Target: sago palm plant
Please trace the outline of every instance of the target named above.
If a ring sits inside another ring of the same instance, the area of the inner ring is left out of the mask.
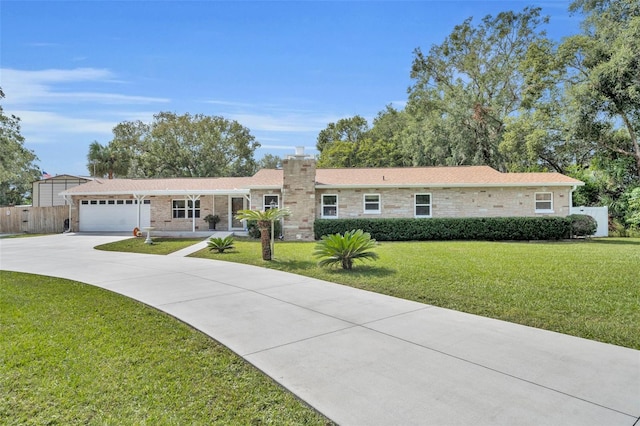
[[[360,229],[346,232],[344,235],[338,234],[324,235],[317,244],[313,256],[322,258],[317,265],[321,266],[331,266],[339,264],[346,270],[352,270],[354,260],[373,260],[378,259],[378,254],[371,250],[376,246],[376,240],[371,238],[370,234]]]
[[[225,250],[234,248],[234,239],[232,235],[229,235],[225,237],[211,237],[207,243],[210,251],[216,250],[220,253],[224,253]]]

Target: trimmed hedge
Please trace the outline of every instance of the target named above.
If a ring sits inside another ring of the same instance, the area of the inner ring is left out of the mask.
[[[590,236],[594,234],[597,230],[598,225],[596,220],[592,216],[581,214],[572,214],[567,217],[571,222],[571,235],[577,237],[586,236]]]
[[[319,219],[314,222],[314,234],[316,239],[320,239],[322,235],[341,233],[357,229],[370,233],[371,237],[379,241],[457,240],[487,240],[491,241],[508,240],[556,240],[569,238],[572,232],[572,220],[565,217],[486,217],[484,218],[433,218],[356,219]]]

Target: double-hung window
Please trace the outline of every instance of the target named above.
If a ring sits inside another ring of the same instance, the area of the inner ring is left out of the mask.
[[[415,194],[414,213],[415,217],[419,218],[430,217],[432,212],[431,198],[431,194]]]
[[[193,209],[194,205],[194,200],[172,200],[172,218],[193,218],[194,212],[196,218],[200,218],[200,200],[195,200],[195,213]]]
[[[279,196],[277,195],[264,195],[263,200],[264,211],[271,209],[273,204],[274,209],[279,207]]]
[[[381,203],[379,194],[364,194],[363,198],[364,208],[364,214],[381,214]]]
[[[535,195],[535,213],[553,213],[553,192],[536,192]]]
[[[322,203],[321,210],[322,218],[338,218],[338,196],[334,195],[322,194]]]

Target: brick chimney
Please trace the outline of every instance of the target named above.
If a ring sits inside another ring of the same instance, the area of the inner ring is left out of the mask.
[[[283,160],[283,206],[290,209],[291,215],[284,220],[283,233],[285,240],[295,240],[314,241],[313,224],[315,219],[316,203],[315,187],[316,163],[314,156],[305,156],[303,147],[296,147],[296,153]]]

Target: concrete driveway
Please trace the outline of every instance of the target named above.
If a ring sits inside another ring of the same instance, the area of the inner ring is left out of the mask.
[[[69,234],[40,237],[0,240],[0,269],[67,278],[98,286],[138,300],[173,315],[221,342],[337,423],[351,425],[640,425],[640,351],[629,349],[407,301],[300,276],[250,266],[193,258],[116,253],[92,250],[95,245],[128,237]]]

